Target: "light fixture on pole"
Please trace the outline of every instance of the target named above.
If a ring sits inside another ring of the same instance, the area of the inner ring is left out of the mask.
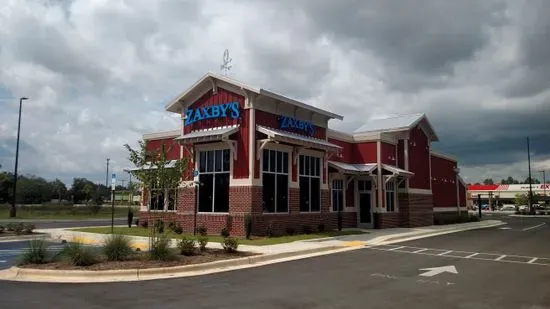
[[[22,101],[27,100],[29,99],[26,97],[21,97],[19,103],[19,110],[18,127],[17,134],[16,151],[15,164],[14,173],[13,194],[13,202],[9,212],[9,217],[16,217],[16,188],[17,184],[18,166],[19,145],[20,137],[21,116],[22,114]]]

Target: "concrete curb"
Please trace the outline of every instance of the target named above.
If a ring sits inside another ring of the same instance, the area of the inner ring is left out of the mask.
[[[253,256],[234,259],[217,261],[208,263],[161,268],[137,269],[110,270],[98,271],[76,270],[49,270],[25,268],[12,267],[6,270],[0,271],[0,280],[36,282],[71,283],[122,282],[185,277],[239,269],[244,268],[254,267],[315,256],[336,253],[359,249],[359,247],[328,246],[298,251]]]
[[[513,214],[508,216],[512,217],[529,218],[550,218],[550,215],[519,215]]]
[[[46,233],[41,233],[43,234],[29,235],[24,235],[0,237],[0,243],[3,242],[10,242],[21,241],[37,239],[49,239],[50,235]]]
[[[499,220],[493,220],[494,222],[487,224],[482,224],[467,226],[460,226],[442,230],[438,231],[428,231],[416,233],[410,233],[407,235],[401,235],[393,236],[391,235],[379,237],[367,242],[370,245],[381,245],[397,243],[412,240],[430,237],[453,233],[472,230],[495,227],[498,226],[505,225],[506,223]]]

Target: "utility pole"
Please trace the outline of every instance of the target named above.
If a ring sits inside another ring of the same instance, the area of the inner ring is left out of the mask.
[[[542,192],[544,192],[544,196],[546,199],[546,171],[544,170],[538,172],[541,173],[542,173]]]
[[[530,156],[530,146],[529,137],[527,137],[527,142],[528,160],[528,171],[529,185],[529,189],[528,204],[530,213],[533,213],[532,204],[532,180],[531,175]]]
[[[108,187],[109,183],[108,184],[109,170],[109,163],[110,159],[108,157],[106,160],[106,175],[105,186]]]
[[[17,132],[16,153],[15,162],[13,190],[13,202],[9,212],[9,217],[16,217],[16,188],[17,184],[18,164],[19,145],[20,137],[21,116],[22,112],[22,101],[29,99],[25,97],[21,97],[20,100],[19,109],[18,128]]]

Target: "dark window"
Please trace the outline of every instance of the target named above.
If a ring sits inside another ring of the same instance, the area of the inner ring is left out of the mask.
[[[343,199],[344,195],[343,184],[343,180],[341,179],[337,179],[332,181],[332,185],[331,190],[332,194],[332,207],[333,211],[343,210],[343,203],[344,203]]]
[[[305,212],[315,212],[320,211],[320,194],[321,196],[320,187],[320,168],[321,162],[320,158],[310,156],[300,155],[299,161],[300,165],[299,169],[300,173],[299,181],[300,191],[300,211]]]
[[[165,201],[164,198],[165,196],[163,191],[158,189],[153,189],[152,191],[151,189],[150,209],[153,210],[164,210]]]
[[[230,154],[229,149],[223,150],[201,151],[199,155],[199,167],[200,167],[198,195],[199,212],[228,212],[229,208]]]
[[[263,150],[263,156],[262,173],[263,197],[264,207],[263,211],[268,213],[283,212],[288,212],[288,184],[289,180],[288,173],[288,153],[274,150]]]
[[[394,182],[388,182],[386,185],[385,200],[386,204],[386,208],[388,212],[394,212],[395,210],[395,186]]]

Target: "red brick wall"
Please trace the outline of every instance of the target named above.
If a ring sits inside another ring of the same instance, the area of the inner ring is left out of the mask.
[[[381,163],[388,164],[394,166],[398,165],[397,164],[396,155],[396,145],[393,145],[385,142],[381,142]]]
[[[456,185],[456,173],[453,171],[456,166],[456,162],[432,155],[431,157],[432,171],[432,188],[434,207],[455,207],[458,205]]]
[[[426,189],[430,189],[430,174],[429,170],[430,154],[428,138],[419,126],[417,126],[411,130],[408,148],[409,158],[409,170],[415,174],[410,180],[409,183],[410,188]]]
[[[352,159],[352,163],[377,163],[377,142],[365,142],[363,143],[358,143],[353,145]]]

